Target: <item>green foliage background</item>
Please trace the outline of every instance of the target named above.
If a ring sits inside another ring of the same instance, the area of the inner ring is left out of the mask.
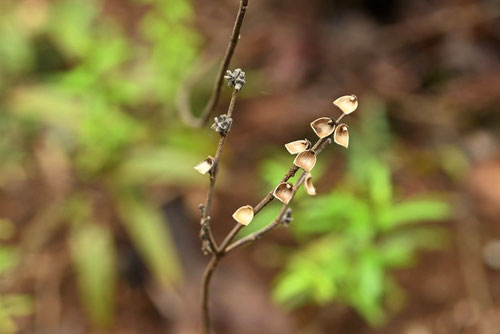
[[[202,139],[204,133],[179,130],[178,118],[173,111],[174,97],[182,79],[198,52],[199,36],[189,26],[193,10],[187,0],[138,0],[134,5],[145,11],[131,32],[126,22],[105,13],[103,0],[58,0],[51,2],[22,2],[7,0],[0,3],[0,132],[3,138],[0,142],[0,188],[14,181],[28,183],[40,176],[40,171],[33,167],[40,163],[40,154],[56,161],[71,185],[61,190],[61,194],[44,202],[37,210],[39,215],[36,237],[29,233],[21,243],[29,244],[31,253],[38,251],[53,234],[62,229],[67,231],[67,240],[84,303],[95,326],[100,327],[108,326],[112,320],[117,261],[112,226],[96,214],[99,204],[92,195],[92,188],[100,188],[108,199],[109,207],[117,216],[158,282],[167,288],[183,276],[164,216],[148,197],[144,189],[152,185],[192,184],[201,181],[186,166],[193,166],[207,149]],[[9,316],[23,313],[26,307],[21,307],[21,296],[0,296],[0,331],[16,331]],[[6,271],[15,258],[12,247],[0,249],[2,269]]]
[[[177,252],[163,214],[148,196],[150,186],[188,186],[206,181],[190,168],[214,149],[205,139],[208,132],[183,128],[173,110],[175,94],[199,52],[200,37],[189,25],[193,12],[187,0],[136,0],[133,5],[144,10],[133,28],[117,17],[104,15],[104,0],[64,0],[25,2],[2,0],[0,6],[0,184],[2,190],[15,182],[29,189],[34,181],[42,178],[53,195],[37,204],[32,228],[15,242],[15,227],[9,220],[0,220],[0,237],[8,246],[0,246],[0,275],[5,276],[21,264],[26,254],[39,252],[55,234],[63,231],[76,275],[82,301],[94,326],[102,329],[112,325],[118,263],[114,221],[118,220],[158,283],[167,289],[180,282],[183,276]],[[337,189],[313,198],[298,193],[291,230],[299,247],[291,251],[284,270],[276,280],[273,296],[276,301],[291,308],[308,303],[320,304],[341,302],[353,307],[373,325],[381,324],[397,295],[397,286],[390,274],[391,269],[413,265],[417,249],[437,247],[444,239],[438,228],[414,226],[415,222],[446,219],[449,214],[448,206],[439,198],[428,196],[421,198],[400,198],[391,179],[391,138],[382,107],[376,103],[367,104],[360,128],[350,133],[355,140],[349,151],[349,174]],[[0,294],[0,333],[16,332],[14,317],[27,314],[33,309],[30,296],[19,294]],[[271,188],[289,166],[290,158],[274,155],[262,165],[262,173]],[[247,234],[273,219],[279,207],[274,202],[241,234]],[[320,180],[327,167],[324,159],[314,169],[314,181]],[[63,186],[52,183],[51,172],[69,181]],[[104,204],[112,218],[108,221],[99,214]],[[104,195],[104,199],[96,199],[95,188]]]

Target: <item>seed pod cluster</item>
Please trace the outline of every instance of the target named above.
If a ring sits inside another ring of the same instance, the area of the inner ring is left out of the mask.
[[[336,121],[329,117],[322,117],[317,119],[310,123],[311,128],[320,139],[325,139],[327,143],[332,140],[339,145],[347,148],[349,144],[349,136],[348,125],[336,123],[345,116],[355,111],[358,106],[358,98],[354,95],[346,95],[336,99],[333,104],[343,112],[343,115]],[[312,176],[311,172],[317,161],[316,152],[317,147],[312,147],[311,142],[307,139],[300,139],[285,144],[286,149],[290,154],[296,155],[293,164],[305,171],[304,184],[307,194],[314,197],[317,193],[312,181]],[[276,187],[272,193],[273,197],[277,199],[288,206],[295,193],[294,185],[288,182],[282,182]],[[252,221],[255,213],[253,207],[248,204],[237,209],[234,213],[232,217],[239,223],[246,226]],[[228,71],[226,78],[228,84],[233,86],[237,90],[241,89],[245,79],[244,74],[239,68],[233,72]],[[223,115],[215,119],[213,127],[218,133],[227,133],[231,125],[232,120]],[[198,172],[204,174],[210,171],[214,164],[214,159],[210,156],[195,167]],[[291,221],[291,212],[287,211],[288,215]]]

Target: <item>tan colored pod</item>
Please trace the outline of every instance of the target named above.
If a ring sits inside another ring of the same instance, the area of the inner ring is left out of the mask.
[[[346,148],[348,148],[349,140],[349,135],[348,128],[346,124],[342,124],[338,125],[334,133],[334,141],[338,144],[345,147]]]
[[[312,182],[312,177],[311,173],[307,173],[305,177],[304,184],[307,194],[311,196],[315,196],[316,194],[316,190]]]
[[[343,113],[347,115],[353,112],[357,109],[358,105],[358,100],[356,96],[354,95],[346,95],[336,99],[333,103],[335,105],[342,110]]]
[[[327,117],[322,117],[317,119],[310,123],[311,127],[316,134],[319,138],[324,138],[329,136],[334,132],[335,128],[335,123],[331,118]]]
[[[302,152],[295,157],[294,164],[297,166],[303,169],[304,171],[309,172],[312,170],[315,165],[316,161],[316,155],[313,151],[309,150],[305,150],[307,151]]]
[[[204,160],[195,166],[194,169],[198,171],[199,173],[204,174],[205,174],[211,170],[214,164],[214,158],[210,156],[208,156],[208,158]]]
[[[239,223],[246,226],[253,220],[254,214],[253,206],[247,205],[239,208],[234,212],[232,216],[234,220],[235,220]]]
[[[285,204],[288,204],[293,197],[293,186],[292,184],[287,182],[283,182],[278,185],[275,189],[273,193],[273,196]]]
[[[309,140],[305,139],[303,140],[298,140],[285,144],[285,148],[287,149],[290,154],[297,154],[302,152],[310,148],[311,144]]]

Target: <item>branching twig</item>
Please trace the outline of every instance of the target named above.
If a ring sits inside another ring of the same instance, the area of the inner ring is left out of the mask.
[[[249,0],[240,0],[240,3],[233,29],[225,55],[221,63],[212,91],[211,95],[207,103],[199,117],[194,116],[191,108],[189,94],[185,94],[191,90],[183,91],[184,95],[179,96],[177,100],[177,108],[182,120],[192,126],[196,127],[200,127],[204,126],[215,108],[219,100],[224,80],[224,76],[228,68],[238,42],[242,25],[246,12]]]
[[[259,238],[276,227],[283,222],[283,219],[289,208],[289,204],[284,204],[281,209],[276,219],[260,230],[231,244],[231,242],[244,225],[237,223],[224,239],[217,251],[212,254],[212,257],[205,270],[202,281],[202,309],[203,329],[205,334],[209,334],[211,330],[209,307],[209,286],[214,271],[222,258],[229,252],[241,246],[249,243]],[[268,204],[274,199],[273,189],[253,208],[255,216]],[[332,139],[330,137],[326,138],[320,138],[310,150],[318,155],[328,144],[332,143]],[[294,164],[289,169],[279,183],[286,182],[295,175],[300,168]],[[304,182],[307,173],[304,171],[297,181],[292,193],[292,200],[300,187]],[[333,124],[338,125],[345,115],[344,112]]]
[[[284,204],[281,209],[277,217],[270,223],[261,229],[243,238],[236,241],[224,248],[224,255],[237,248],[260,238],[265,234],[273,230],[282,223],[283,223],[283,219],[289,207],[289,204]],[[292,195],[292,200],[298,190],[304,182],[306,177],[307,172],[302,172],[293,190]],[[318,143],[319,143],[318,148],[315,152],[318,154],[329,144],[333,141],[329,138],[325,140],[319,140]],[[242,226],[244,225],[238,224],[236,226]]]

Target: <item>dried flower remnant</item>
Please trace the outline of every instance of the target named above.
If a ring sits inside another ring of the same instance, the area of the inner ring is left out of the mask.
[[[287,208],[285,212],[280,221],[285,227],[288,227],[291,221],[293,221],[292,213],[292,209],[291,208]]]
[[[285,204],[288,204],[293,197],[293,186],[292,184],[287,182],[283,182],[278,185],[275,189],[273,193],[273,196]]]
[[[297,154],[309,149],[311,147],[311,143],[309,140],[305,139],[303,140],[298,140],[285,144],[285,147],[290,154]]]
[[[200,237],[202,244],[202,245],[201,249],[204,255],[213,254],[215,250],[214,251],[213,246],[209,240],[210,236],[210,232],[209,232],[207,222],[203,224],[202,223],[199,237]],[[208,216],[206,220],[210,220],[210,216],[209,218]]]
[[[213,167],[215,161],[213,157],[209,156],[207,156],[209,157],[198,164],[194,167],[195,170],[202,174],[205,174],[210,171]]]
[[[316,134],[319,138],[324,138],[329,136],[334,132],[335,128],[335,121],[328,117],[321,117],[310,123],[311,127]]]
[[[315,196],[316,194],[316,190],[312,182],[312,175],[311,173],[307,173],[305,177],[304,185],[306,190],[307,194],[311,196]]]
[[[307,151],[302,152],[298,155],[296,157],[293,164],[303,169],[304,171],[309,172],[312,170],[316,163],[316,155],[313,151],[309,150],[305,150]]]
[[[334,142],[346,148],[348,148],[349,140],[349,135],[348,128],[346,124],[341,124],[337,126],[337,127],[334,134]]]
[[[228,83],[228,86],[233,86],[236,91],[240,91],[245,84],[246,83],[245,78],[245,72],[243,71],[239,68],[236,68],[233,73],[229,70],[226,71],[226,75],[224,77]]]
[[[232,217],[239,223],[246,226],[253,220],[254,215],[254,211],[252,206],[248,205],[239,208],[233,213]]]
[[[357,109],[358,105],[358,100],[356,96],[354,95],[347,95],[338,98],[332,103],[342,110],[343,113],[347,115],[353,112]]]
[[[213,129],[222,136],[225,136],[230,130],[232,123],[233,120],[225,114],[219,116],[214,118],[214,122],[211,127]]]

